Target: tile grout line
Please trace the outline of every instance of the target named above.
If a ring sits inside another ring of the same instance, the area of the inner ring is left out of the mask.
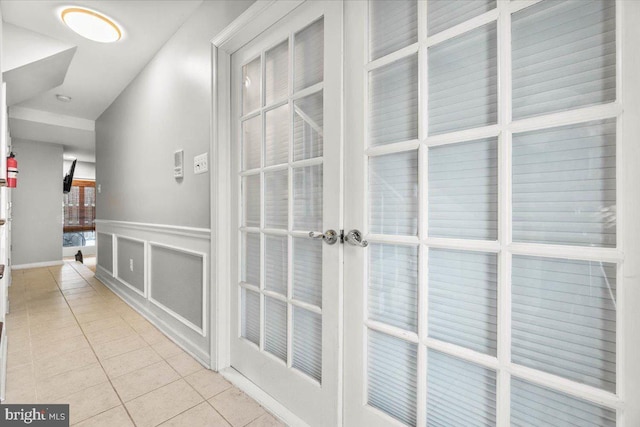
[[[111,379],[107,373],[91,342],[87,337],[85,332],[77,318],[76,315],[59,285],[58,283],[58,287],[66,303],[74,318],[81,330],[83,335],[87,341],[102,370],[106,377],[109,384],[116,395],[127,415],[135,427],[137,425],[134,420],[124,402],[112,383]],[[89,286],[93,289],[93,288],[87,279],[81,276]],[[74,266],[71,267],[77,272]],[[113,409],[112,407],[107,410]],[[94,416],[87,418],[89,419]],[[102,413],[107,412],[103,411]]]

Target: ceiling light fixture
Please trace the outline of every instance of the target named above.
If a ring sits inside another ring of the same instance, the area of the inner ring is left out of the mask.
[[[114,42],[120,40],[122,36],[122,31],[118,25],[111,19],[100,13],[89,9],[77,7],[70,7],[63,10],[60,15],[63,22],[71,29],[80,35],[88,39],[99,42],[106,43]]]
[[[66,95],[60,94],[56,94],[55,96],[58,101],[65,102],[69,102],[73,99],[71,97]]]

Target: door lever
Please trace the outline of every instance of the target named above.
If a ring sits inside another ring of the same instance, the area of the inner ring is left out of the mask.
[[[354,246],[364,247],[363,248],[368,246],[368,241],[363,239],[363,235],[362,234],[359,230],[355,229],[354,229],[352,230],[351,230],[345,235],[344,240],[350,244]]]
[[[324,240],[324,242],[330,245],[332,245],[336,243],[338,239],[338,235],[336,231],[331,229],[329,230],[328,230],[324,233],[311,231],[310,233],[309,231],[309,237],[316,239],[320,239]]]

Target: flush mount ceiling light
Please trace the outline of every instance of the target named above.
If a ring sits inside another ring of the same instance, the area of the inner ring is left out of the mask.
[[[60,16],[63,22],[73,31],[86,38],[97,42],[108,43],[118,41],[122,36],[122,32],[119,26],[112,20],[104,15],[89,9],[77,7],[70,7],[63,9]]]
[[[56,94],[55,96],[58,101],[65,102],[69,102],[73,99],[71,97],[66,95],[60,94]]]

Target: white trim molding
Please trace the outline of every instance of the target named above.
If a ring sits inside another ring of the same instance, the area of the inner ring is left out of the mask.
[[[211,229],[207,228],[200,228],[160,224],[119,221],[112,220],[96,219],[95,222],[98,225],[104,225],[137,230],[155,232],[159,232],[203,239],[209,240],[211,235]]]
[[[64,264],[64,260],[61,260],[57,261],[51,261],[32,263],[13,265],[11,266],[12,270],[20,270],[24,269],[37,268],[55,266]]]
[[[202,286],[201,290],[202,306],[202,320],[201,318],[202,327],[199,327],[195,324],[170,308],[153,298],[152,286],[153,278],[150,272],[149,277],[149,286],[147,296],[149,301],[186,326],[192,329],[204,337],[207,333],[207,272],[208,268],[207,259],[207,254],[202,252],[195,251],[175,246],[149,241],[148,244],[149,249],[148,256],[148,267],[150,270],[153,263],[152,254],[152,248],[155,247],[167,249],[180,253],[184,253],[193,256],[202,258]]]

